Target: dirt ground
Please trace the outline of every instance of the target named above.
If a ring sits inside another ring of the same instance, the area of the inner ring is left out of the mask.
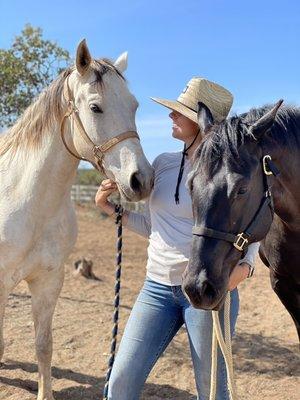
[[[78,206],[79,235],[77,243],[65,266],[66,274],[65,282],[56,309],[53,327],[54,345],[52,369],[54,397],[58,400],[101,400],[103,385],[110,346],[112,309],[114,281],[115,227],[112,221],[104,218],[93,208]],[[300,400],[300,363],[298,342],[295,328],[291,319],[270,287],[267,269],[258,261],[254,279],[243,282],[240,286],[241,305],[234,345],[235,374],[240,400]],[[0,400],[32,400],[36,398],[37,390],[37,366],[34,351],[34,336],[29,293],[25,283],[21,283],[10,296],[6,311],[4,330],[6,346],[2,367],[0,371]],[[185,329],[181,329],[170,346],[154,368],[145,386],[142,399],[156,400],[161,399],[171,399],[190,400],[195,399],[195,388]],[[124,232],[124,256],[122,278],[121,311],[120,331],[122,332],[135,298],[143,282],[145,271],[147,241],[128,231]],[[74,277],[74,261],[83,256],[94,261],[94,273],[101,279],[98,281]]]

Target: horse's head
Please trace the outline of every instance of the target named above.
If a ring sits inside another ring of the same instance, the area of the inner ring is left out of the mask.
[[[64,89],[64,97],[68,104],[68,110],[64,120],[64,125],[69,115],[69,129],[63,125],[62,130],[66,133],[63,137],[67,147],[73,154],[89,161],[117,183],[121,193],[127,200],[135,201],[145,197],[149,194],[153,181],[153,170],[146,158],[141,147],[138,136],[136,132],[135,115],[138,104],[136,99],[130,92],[122,75],[127,65],[127,53],[122,54],[115,63],[105,60],[93,60],[84,39],[79,45],[77,50],[75,67],[66,79]]]
[[[260,118],[250,122],[246,115],[234,117],[216,126],[208,109],[202,105],[199,110],[198,115],[200,129],[205,133],[205,137],[197,152],[194,163],[194,168],[190,175],[189,184],[192,200],[195,225],[193,233],[190,261],[184,274],[183,287],[187,296],[195,307],[207,309],[219,309],[222,304],[227,290],[230,273],[242,255],[243,244],[259,241],[268,233],[272,220],[272,211],[269,205],[270,198],[265,193],[269,178],[265,176],[262,160],[265,149],[261,146],[260,141],[263,135],[271,128],[281,101],[276,106]],[[245,231],[253,221],[251,238],[243,236],[236,237],[237,234]],[[255,218],[259,210],[258,218]],[[265,167],[268,168],[267,160]]]

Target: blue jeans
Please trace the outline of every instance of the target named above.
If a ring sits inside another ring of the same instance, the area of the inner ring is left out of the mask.
[[[212,312],[193,308],[183,294],[180,286],[168,286],[146,279],[133,308],[126,326],[110,377],[108,399],[113,400],[138,400],[145,382],[151,370],[160,356],[164,351],[182,325],[185,324],[190,346],[198,395],[198,400],[208,400],[210,389],[211,357],[212,325]],[[217,389],[216,400],[229,400],[227,386],[226,367],[222,356],[219,351],[218,360]],[[239,303],[238,293],[235,289],[231,294],[231,332],[233,332],[238,313]],[[223,309],[220,313],[220,320],[223,327]]]

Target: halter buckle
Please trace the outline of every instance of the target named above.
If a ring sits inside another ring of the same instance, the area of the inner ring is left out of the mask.
[[[104,154],[101,150],[99,146],[94,146],[93,151],[94,156],[100,161],[101,161],[104,155]]]
[[[270,155],[265,155],[263,158],[263,168],[265,175],[270,176],[268,175],[273,175],[273,173],[268,167],[267,161],[270,160],[270,161],[272,160]]]
[[[233,245],[237,250],[242,251],[244,250],[244,248],[248,243],[248,238],[243,236],[244,234],[243,232],[236,235],[236,239]]]

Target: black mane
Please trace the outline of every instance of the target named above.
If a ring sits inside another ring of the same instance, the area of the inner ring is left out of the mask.
[[[257,109],[253,108],[249,112],[233,116],[219,124],[212,127],[211,132],[207,134],[198,149],[195,156],[194,171],[198,169],[199,165],[204,166],[210,177],[220,164],[221,160],[225,157],[229,158],[234,162],[239,162],[239,150],[242,144],[255,140],[249,127],[273,107],[270,104]],[[300,148],[300,108],[288,106],[283,106],[279,110],[272,128],[268,134],[268,139],[272,139],[280,146],[287,146]]]

